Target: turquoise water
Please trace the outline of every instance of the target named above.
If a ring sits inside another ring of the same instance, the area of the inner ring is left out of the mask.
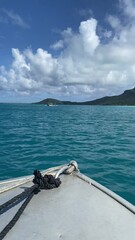
[[[82,172],[120,195],[135,205],[135,107],[91,106],[61,106],[47,107],[43,105],[19,104],[0,104],[0,164],[1,168],[0,175],[0,180],[25,175],[32,174],[34,169],[38,169],[41,170],[50,167],[67,163],[73,159],[77,161]]]

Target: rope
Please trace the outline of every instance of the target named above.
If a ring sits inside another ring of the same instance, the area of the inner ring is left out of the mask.
[[[27,197],[29,193],[31,193],[35,188],[36,190],[36,187],[38,186],[34,185],[33,186],[21,193],[14,197],[8,201],[4,203],[1,205],[0,206],[0,215],[2,214],[11,208],[16,205],[26,197]]]
[[[40,190],[41,189],[51,189],[56,188],[60,186],[61,182],[59,178],[55,179],[56,178],[51,175],[47,175],[43,176],[42,175],[39,170],[35,170],[34,173],[34,177],[33,181],[34,185],[27,190],[22,193],[19,194],[8,201],[1,205],[0,206],[0,214],[4,213],[6,211],[17,204],[21,201],[26,197],[26,199],[22,205],[18,210],[15,215],[12,219],[5,227],[0,233],[0,240],[2,240],[10,230],[15,224],[20,217],[23,212],[30,201],[34,195],[35,194],[37,194]]]
[[[14,217],[12,219],[1,232],[0,235],[0,240],[2,240],[13,227],[18,220],[28,204],[34,195],[34,192],[31,192],[22,205],[18,210]]]
[[[51,189],[59,187],[59,186],[61,183],[60,178],[57,178],[57,179],[53,176],[52,175],[48,175],[42,176],[42,175],[39,170],[35,170],[34,172],[35,178],[34,176],[33,183],[35,184],[39,184],[37,185],[41,188],[39,189]]]

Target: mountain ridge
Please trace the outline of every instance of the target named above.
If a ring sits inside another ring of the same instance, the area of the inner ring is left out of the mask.
[[[43,104],[50,105],[48,104],[57,105],[110,105],[127,106],[135,106],[135,88],[129,90],[125,90],[122,94],[118,95],[110,96],[106,96],[95,100],[82,102],[78,102],[66,101],[59,100],[52,98],[47,98],[39,102],[34,103],[37,104]]]

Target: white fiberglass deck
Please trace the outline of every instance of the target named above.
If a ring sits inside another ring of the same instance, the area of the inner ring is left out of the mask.
[[[13,228],[4,239],[7,240],[46,240],[56,240],[60,239],[67,240],[106,240],[131,240],[135,239],[135,214],[130,211],[112,198],[100,190],[89,183],[74,175],[62,175],[61,177],[62,183],[59,188],[50,190],[43,190],[38,194],[34,196]],[[7,192],[1,194],[0,203],[1,204],[20,192],[24,190],[24,185],[19,186],[21,187],[10,190],[10,194]],[[10,209],[9,211],[0,216],[0,231],[14,214],[15,209]],[[30,186],[30,184],[25,184],[25,186]]]

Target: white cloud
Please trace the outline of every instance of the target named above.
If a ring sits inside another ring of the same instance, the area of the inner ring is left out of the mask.
[[[12,49],[13,61],[10,69],[7,69],[3,66],[0,67],[0,89],[17,92],[21,94],[27,94],[35,92],[44,92],[51,95],[78,96],[78,101],[80,96],[84,95],[88,99],[96,98],[101,96],[120,93],[122,91],[135,85],[135,45],[134,41],[135,37],[135,30],[134,19],[127,25],[121,23],[121,19],[116,16],[112,16],[108,18],[112,30],[104,29],[104,36],[110,39],[104,44],[100,39],[102,38],[97,33],[97,27],[98,23],[96,19],[92,18],[85,21],[81,22],[77,32],[73,32],[72,28],[68,28],[62,32],[60,40],[52,46],[56,49],[62,49],[58,57],[54,58],[51,53],[40,48],[35,53],[31,49],[27,49],[21,52],[17,49]],[[122,3],[127,3],[130,8],[131,1],[122,0]],[[125,14],[125,9],[123,9],[123,13]],[[121,8],[126,5],[122,4]]]
[[[112,37],[112,31],[107,31],[106,29],[103,33],[103,35],[105,38],[109,38]]]
[[[4,23],[13,23],[11,24],[16,25],[23,28],[30,28],[29,24],[24,21],[21,16],[12,11],[13,10],[2,9],[2,11],[4,15],[5,16],[1,16],[0,21]]]
[[[93,54],[95,50],[99,44],[100,43],[99,38],[96,33],[97,20],[96,22],[96,20],[92,18],[92,19],[82,22],[81,23],[79,29],[81,39],[83,44],[84,50],[90,54]]]
[[[117,16],[109,15],[108,14],[107,20],[111,26],[112,28],[117,29],[121,28],[121,25],[120,20]]]
[[[120,8],[121,9],[123,14],[130,18],[135,18],[135,4],[134,0],[119,0]]]
[[[83,17],[86,17],[87,19],[93,17],[94,15],[93,11],[91,10],[93,9],[82,9],[80,10],[79,11],[79,15]]]
[[[52,45],[51,44],[51,48],[55,50],[62,49],[64,46],[63,40],[59,40],[59,41],[55,43]]]

